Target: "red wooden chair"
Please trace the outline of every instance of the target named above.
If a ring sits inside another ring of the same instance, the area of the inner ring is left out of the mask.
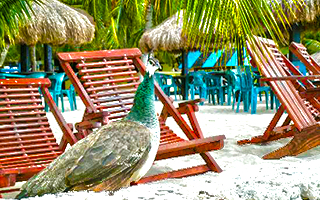
[[[84,137],[94,129],[115,120],[119,120],[127,115],[133,103],[134,94],[139,84],[139,79],[138,70],[143,76],[146,72],[146,68],[140,59],[141,53],[139,49],[133,48],[134,49],[111,50],[96,51],[86,52],[58,53],[61,65],[67,75],[87,108],[82,121],[76,124],[76,128],[78,131],[78,138]],[[155,83],[155,93],[164,106],[163,110],[159,118],[161,126],[161,141],[156,160],[199,153],[204,160],[206,164],[198,166],[160,174],[143,178],[138,182],[141,183],[168,178],[173,178],[193,175],[206,172],[211,170],[217,172],[222,171],[208,151],[221,149],[223,147],[225,136],[223,135],[208,138],[204,138],[195,114],[198,109],[197,103],[201,101],[199,100],[180,103],[178,108],[174,107],[171,99],[165,95],[157,83]],[[179,137],[165,124],[166,120],[168,116],[172,116],[189,140],[185,140]],[[71,67],[70,63],[75,63],[78,70],[79,79]],[[181,115],[186,113],[190,121],[190,127]]]
[[[311,72],[311,74],[318,75],[320,74],[320,67],[318,63],[313,59],[307,51],[307,49],[304,45],[300,43],[292,42],[289,46],[289,50],[304,64],[309,72]]]
[[[267,128],[263,135],[247,140],[239,140],[237,144],[258,143],[267,142],[287,137],[293,137],[293,139],[286,145],[264,156],[265,159],[273,159],[291,155],[297,155],[319,145],[320,141],[319,127],[316,119],[319,115],[319,109],[314,106],[319,106],[319,102],[314,96],[320,93],[314,90],[313,86],[309,84],[308,78],[309,79],[319,78],[319,76],[300,76],[296,68],[281,53],[278,49],[278,46],[271,40],[256,37],[255,39],[248,44],[248,50],[252,59],[251,64],[258,67],[264,77],[261,80],[267,81],[282,104]],[[288,116],[281,126],[276,127],[281,117],[286,109]],[[306,86],[301,85],[297,80],[302,81]]]
[[[0,188],[12,186],[18,181],[23,181],[27,180],[32,176],[40,171],[64,151],[67,143],[74,144],[77,140],[72,133],[70,126],[66,123],[54,102],[48,90],[50,83],[49,79],[39,78],[33,79],[12,79],[0,80],[0,169]],[[57,144],[49,124],[39,92],[40,86],[42,93],[61,129],[63,133],[63,139],[61,143]],[[1,190],[0,193],[9,192],[15,190]]]

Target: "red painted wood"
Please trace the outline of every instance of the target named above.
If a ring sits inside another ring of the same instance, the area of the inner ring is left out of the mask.
[[[136,48],[131,48],[131,49],[111,50],[90,51],[76,52],[72,52],[58,53],[58,58],[62,61],[66,62],[77,61],[81,60],[86,57],[86,60],[95,60],[107,58],[113,60],[111,59],[116,59],[123,58],[123,56],[125,56],[129,59],[133,57],[140,57],[142,54],[140,50]]]
[[[158,153],[156,157],[157,160],[170,158],[175,157],[188,155],[197,153],[201,153],[213,150],[218,150],[222,148],[223,146],[224,145],[219,142],[225,139],[225,137],[223,136],[214,136],[216,137],[203,138],[195,140],[188,141],[186,140],[182,142],[169,144],[167,145],[161,145],[159,148]]]
[[[66,137],[66,139],[70,144],[71,145],[75,144],[78,140],[77,139],[73,134],[71,129],[70,128],[67,124],[61,113],[62,112],[59,112],[58,108],[54,102],[54,101],[48,89],[49,88],[41,87],[41,90],[45,99],[49,106],[51,111],[52,112],[60,127],[63,133],[63,137]],[[60,145],[64,146],[66,145],[62,144]]]
[[[293,75],[289,76],[275,77],[263,77],[259,80],[262,81],[272,81],[289,80],[297,80],[301,81],[304,80],[308,80],[319,79],[320,77],[320,75],[316,75],[302,76]]]
[[[289,49],[306,67],[306,68],[315,74],[319,75],[320,73],[320,67],[316,61],[311,57],[307,51],[306,47],[305,47],[301,44],[293,42],[289,45]]]
[[[204,173],[210,171],[210,168],[206,165],[199,165],[201,166],[190,167],[192,168],[187,168],[179,170],[168,172],[160,174],[142,178],[137,182],[131,184],[134,185],[141,184],[153,181],[157,181],[170,178],[180,178],[188,176],[191,176]]]
[[[25,181],[45,167],[63,152],[60,148],[55,139],[45,114],[44,107],[40,98],[39,89],[40,86],[49,106],[57,109],[48,90],[50,83],[49,79],[9,79],[0,81],[0,97],[5,99],[0,104],[0,124],[0,187],[6,187],[10,185],[14,185],[16,181]],[[62,115],[58,111],[53,115],[61,116],[56,119],[63,121]]]
[[[269,51],[269,54],[265,55],[261,53],[261,49],[253,48],[249,46],[249,52],[251,55],[254,64],[260,68],[263,75],[267,77],[263,79],[268,81],[280,101],[281,101],[282,105],[272,120],[264,134],[264,135],[251,138],[252,139],[238,141],[238,144],[257,143],[267,142],[281,138],[293,136],[293,139],[286,145],[264,156],[263,159],[276,159],[290,155],[296,155],[316,146],[320,144],[320,138],[318,132],[319,128],[313,116],[319,116],[320,102],[314,97],[317,95],[309,96],[308,101],[306,101],[300,97],[298,91],[303,94],[310,90],[313,94],[318,91],[308,79],[319,78],[314,75],[312,76],[302,77],[298,69],[283,55],[278,51],[277,47],[273,41],[258,38],[256,42],[265,45],[265,51]],[[288,116],[281,127],[275,127],[285,109],[288,113]],[[292,119],[294,127],[289,124]],[[300,85],[300,81],[305,85]]]
[[[125,68],[129,68],[134,69],[134,65],[130,65],[133,63],[131,59],[126,59],[128,60],[123,60],[105,61],[94,62],[84,63],[79,63],[77,66],[78,69],[87,68],[91,68],[104,67],[99,69],[93,69],[96,70],[105,69],[105,67],[111,66],[115,66],[117,67],[107,68],[111,71],[123,70]],[[131,64],[128,66],[125,67],[123,66],[118,67],[117,65],[123,65],[126,64]],[[89,71],[84,72],[82,73],[90,72],[90,69],[87,70]]]
[[[50,87],[51,83],[49,79],[47,78],[21,78],[19,79],[1,79],[0,81],[0,85],[4,85],[9,87],[12,86],[24,86],[30,84],[31,82],[33,87],[38,87],[42,85],[43,86]]]
[[[60,61],[63,68],[71,81],[74,85],[76,90],[83,101],[87,109],[82,122],[76,124],[76,128],[81,136],[84,132],[89,132],[94,127],[99,127],[99,123],[104,116],[104,123],[108,123],[108,121],[118,120],[127,115],[130,110],[134,93],[137,89],[139,82],[139,78],[134,68],[138,68],[141,74],[145,74],[145,65],[140,61],[141,52],[137,49],[132,49],[128,51],[124,50],[85,52],[63,53],[59,54]],[[202,153],[210,150],[222,148],[224,137],[219,138],[221,141],[212,141],[196,147],[187,147],[204,140],[200,127],[193,113],[199,109],[196,103],[204,100],[198,100],[186,103],[182,103],[178,109],[174,107],[170,99],[163,92],[157,83],[155,83],[155,92],[164,105],[166,112],[172,116],[187,136],[192,141],[187,141],[187,145],[180,144],[186,148],[173,154],[187,154],[200,152],[207,164],[206,171],[210,169],[218,172],[222,171],[209,153]],[[184,140],[173,133],[169,128],[164,126],[164,122],[160,121],[161,125],[161,142],[160,146],[170,146],[179,144]],[[70,65],[71,62],[75,62],[79,70],[80,80],[76,77]],[[191,128],[181,115],[181,112],[189,115],[189,119],[193,120]],[[107,110],[107,114],[92,118],[93,114],[97,114]],[[130,95],[122,98],[122,94]],[[185,174],[193,174],[192,170]],[[183,170],[177,173],[180,174]]]
[[[308,111],[308,109],[304,106],[303,101],[299,95],[297,94],[296,90],[290,81],[273,81],[269,84],[275,92],[279,99],[281,103],[286,107],[287,111],[291,118],[294,122],[299,130],[301,130],[306,127],[310,126],[316,123],[312,116]],[[271,54],[265,54],[265,55],[261,52],[250,49],[251,47],[248,49],[254,62],[258,64],[261,71],[265,77],[278,77],[285,76],[286,74],[281,67],[274,58],[273,54],[271,53],[269,49],[266,45],[261,43],[259,39],[256,41],[260,42],[260,45],[265,45],[265,50]]]

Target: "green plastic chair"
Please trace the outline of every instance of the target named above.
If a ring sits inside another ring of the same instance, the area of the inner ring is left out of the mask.
[[[49,76],[48,77],[51,82],[51,86],[49,89],[49,91],[51,95],[52,96],[55,103],[56,103],[57,107],[59,107],[59,98],[60,96],[62,112],[64,112],[64,104],[62,90],[62,86],[65,75],[65,73],[57,73]],[[48,106],[49,105],[45,104],[45,109],[47,113],[49,111]]]
[[[47,74],[44,72],[33,72],[33,73],[26,75],[25,74],[25,78],[45,78]]]
[[[77,110],[76,97],[76,93],[73,85],[71,83],[70,86],[68,89],[62,89],[62,96],[65,95],[68,97],[69,102],[71,111]],[[67,76],[65,76],[63,82],[64,83],[69,80],[69,77]]]

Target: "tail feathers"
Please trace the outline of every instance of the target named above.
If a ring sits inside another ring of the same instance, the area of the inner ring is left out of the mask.
[[[23,190],[14,198],[19,200],[21,199],[26,198],[28,197],[27,190],[23,189],[25,190]]]

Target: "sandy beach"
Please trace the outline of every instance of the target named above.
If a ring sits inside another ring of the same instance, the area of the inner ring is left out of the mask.
[[[208,172],[200,175],[177,179],[171,179],[134,186],[122,189],[111,196],[104,192],[97,193],[91,192],[74,192],[31,198],[29,199],[149,199],[242,199],[320,199],[320,148],[318,147],[311,150],[296,157],[288,157],[278,160],[264,160],[260,158],[267,153],[280,147],[287,143],[291,139],[284,139],[267,144],[261,145],[253,145],[237,146],[236,141],[240,139],[245,139],[254,136],[262,134],[274,115],[275,110],[266,110],[263,102],[258,105],[257,114],[244,113],[241,106],[240,113],[235,113],[230,106],[214,106],[207,103],[199,108],[201,109],[196,114],[205,137],[219,135],[226,135],[225,145],[222,150],[210,152],[223,171],[222,173]],[[204,163],[199,155],[194,155],[157,161],[149,172],[149,174],[154,174],[160,171],[164,171],[202,164]],[[78,103],[78,110],[72,111],[67,107],[63,115],[68,123],[74,123],[80,121],[84,111],[84,107],[79,98]],[[61,137],[61,132],[51,113],[47,114],[54,133],[59,142]],[[168,119],[168,125],[179,135],[184,137],[181,130],[173,119]],[[156,102],[158,112],[161,111],[162,106],[161,102]],[[13,198],[15,194],[5,194],[4,198]],[[65,105],[69,106],[66,101]],[[18,188],[21,183],[17,184]]]

